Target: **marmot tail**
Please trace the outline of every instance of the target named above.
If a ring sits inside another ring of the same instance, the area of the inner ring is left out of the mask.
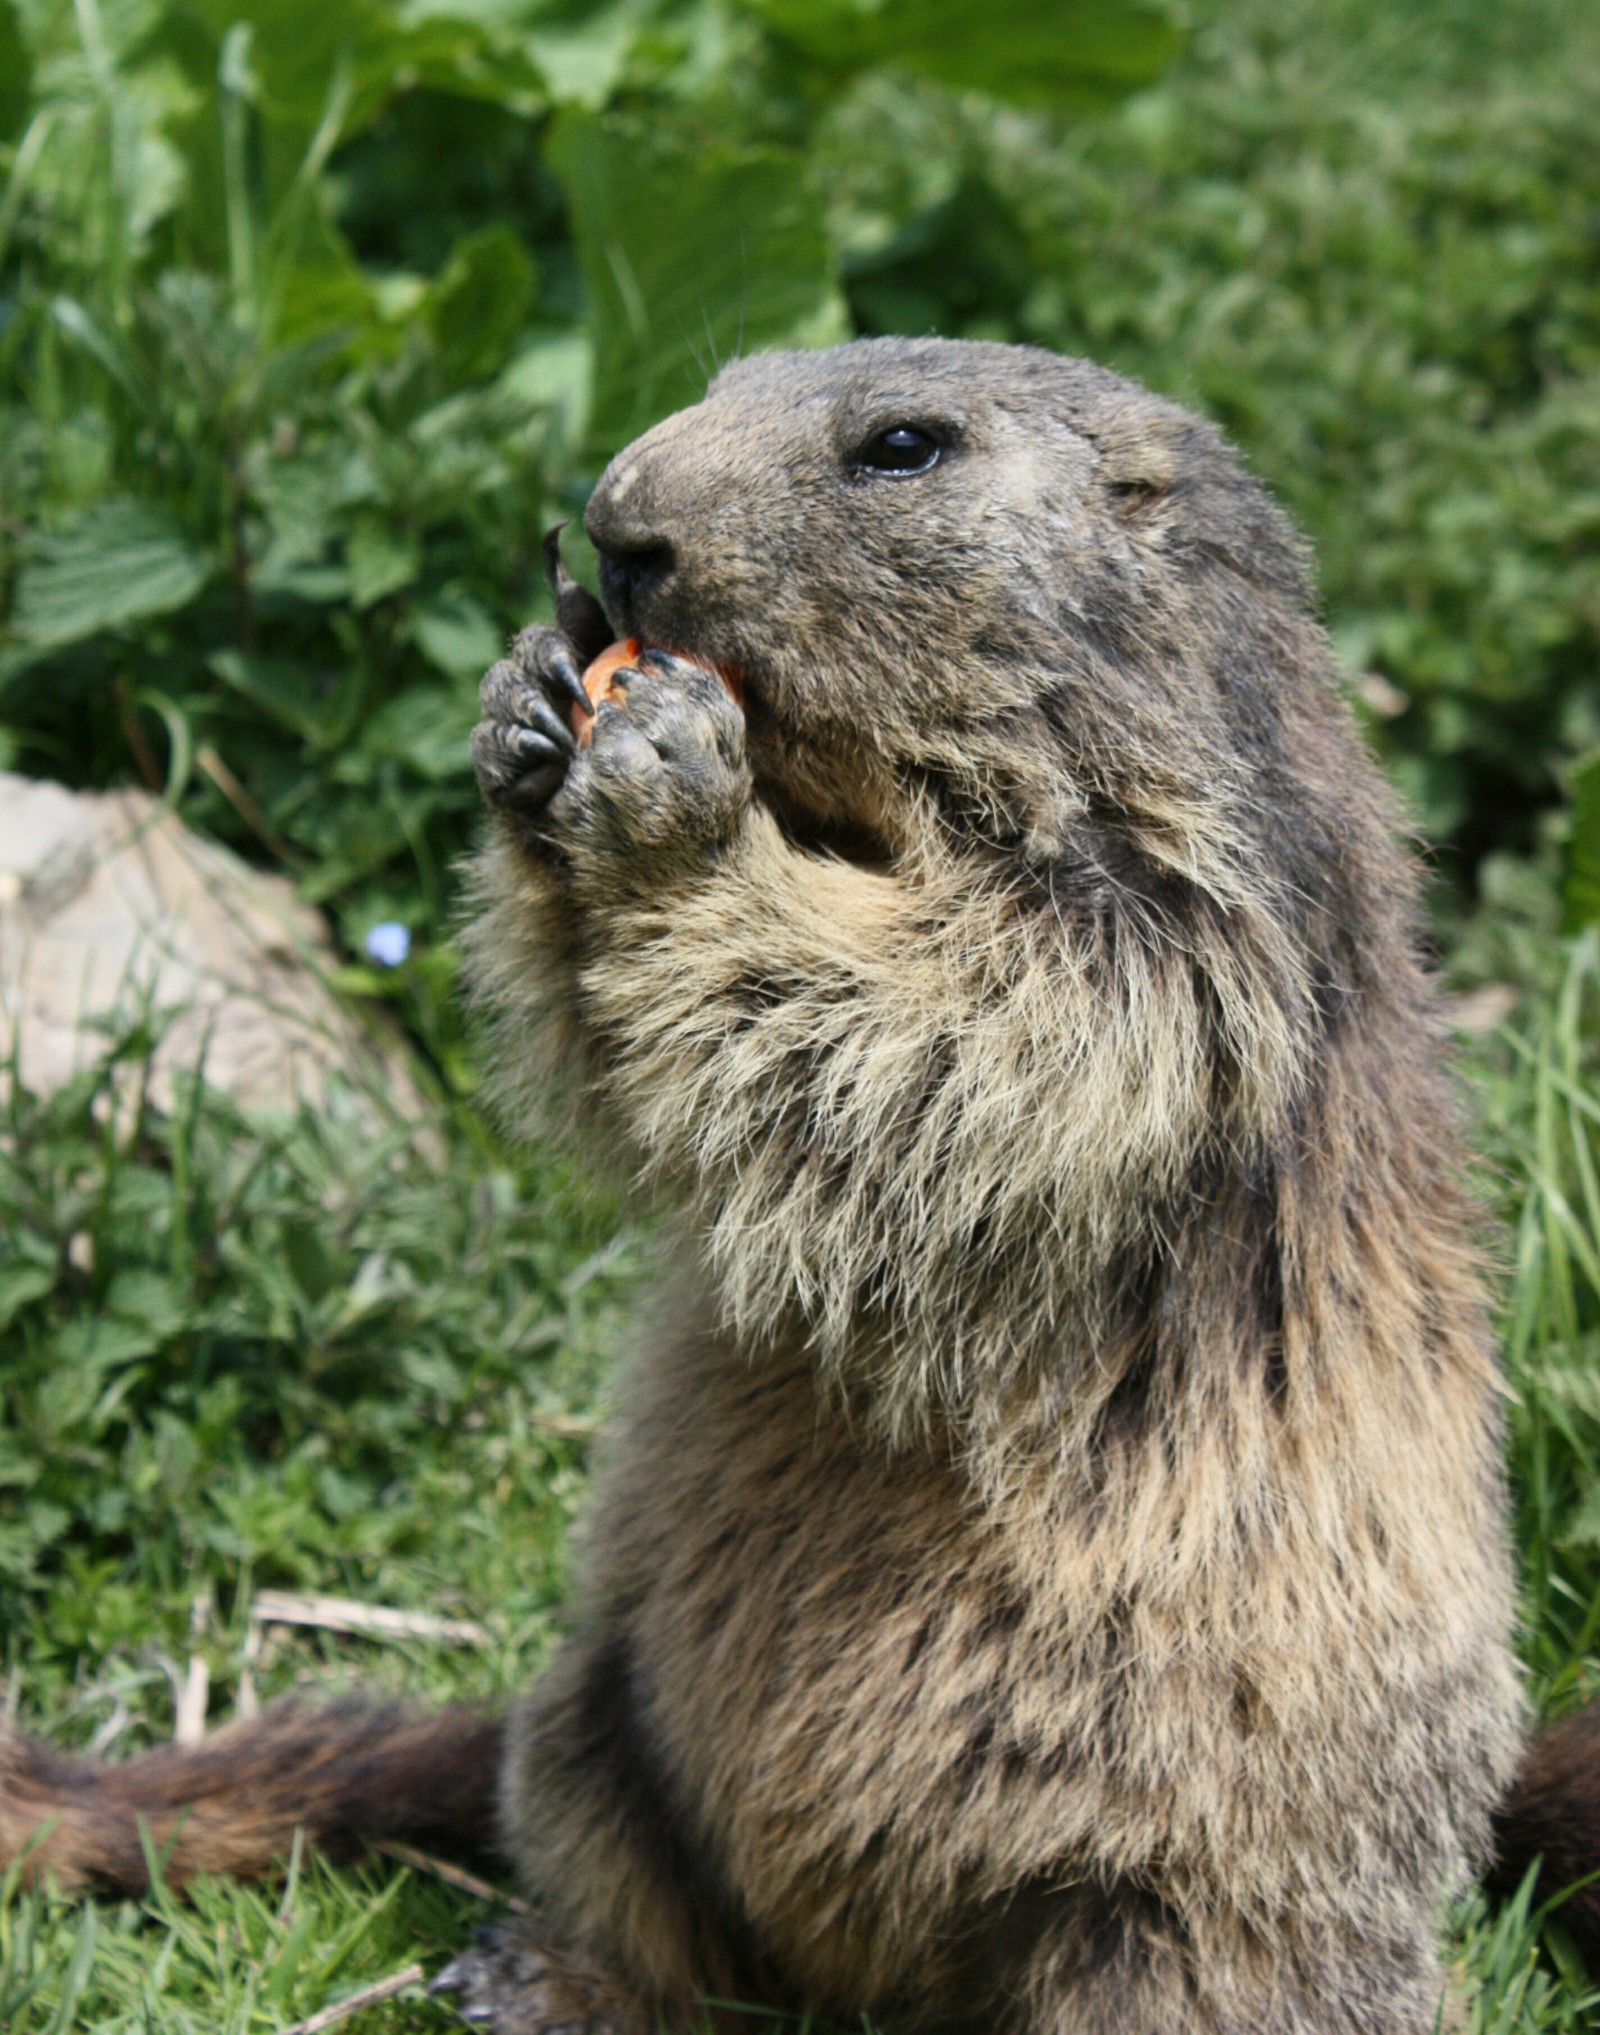
[[[289,1856],[297,1828],[331,1858],[351,1858],[366,1845],[399,1842],[458,1860],[484,1857],[493,1841],[502,1738],[501,1721],[462,1707],[422,1716],[398,1706],[350,1701],[315,1708],[285,1703],[193,1747],[165,1746],[116,1764],[72,1759],[9,1730],[0,1731],[0,1869],[23,1857],[28,1878],[52,1878],[61,1888],[137,1894],[149,1885],[148,1847],[164,1859],[164,1878],[176,1884],[199,1872],[259,1875]]]

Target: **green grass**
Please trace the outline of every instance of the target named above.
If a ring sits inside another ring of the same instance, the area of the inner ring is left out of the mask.
[[[1503,1350],[1511,1393],[1508,1446],[1521,1574],[1521,1646],[1541,1713],[1557,1715],[1597,1692],[1600,1621],[1600,928],[1569,945],[1563,966],[1547,949],[1544,972],[1555,979],[1475,1054],[1473,1094],[1479,1109],[1486,1189],[1497,1226],[1490,1239],[1504,1270]],[[1561,1926],[1559,1901],[1542,1914],[1524,1898],[1495,1917],[1475,1902],[1461,1921],[1462,1942],[1476,1991],[1474,2028],[1522,2035],[1522,2031],[1596,2027],[1600,2001]]]
[[[560,1588],[561,1539],[583,1463],[580,1407],[589,1407],[629,1247],[610,1210],[586,1208],[558,1174],[509,1164],[463,1109],[378,1136],[354,1106],[265,1129],[242,1119],[216,1092],[191,1083],[170,1120],[149,1108],[139,1076],[148,1042],[136,1033],[46,1104],[15,1090],[0,1121],[0,1324],[7,1359],[0,1380],[0,1590],[5,1597],[8,1661],[24,1712],[70,1699],[83,1735],[115,1700],[95,1693],[108,1675],[120,1691],[161,1679],[153,1649],[184,1653],[196,1596],[216,1600],[206,1640],[220,1687],[235,1673],[251,1589],[259,1582],[316,1586],[439,1611],[465,1599],[494,1608],[498,1646],[473,1666],[487,1693],[517,1680],[540,1651]]]
[[[601,1347],[609,1342],[631,1244],[609,1208],[586,1206],[556,1171],[512,1166],[464,1110],[378,1138],[354,1109],[263,1128],[196,1083],[169,1121],[147,1107],[140,1078],[150,1041],[136,1030],[112,1043],[101,1066],[44,1104],[14,1086],[0,1122],[0,1595],[10,1699],[22,1722],[65,1745],[99,1744],[119,1755],[170,1733],[177,1668],[198,1648],[211,1671],[213,1723],[231,1716],[247,1660],[251,1595],[259,1585],[307,1586],[407,1608],[471,1614],[489,1634],[481,1648],[385,1644],[275,1627],[254,1676],[264,1696],[301,1684],[383,1686],[421,1697],[501,1697],[530,1678],[548,1648],[562,1588],[564,1532],[581,1485]],[[475,1903],[406,1871],[376,1867],[345,1875],[309,1860],[286,1890],[221,1885],[100,1909],[6,1886],[0,1894],[0,2027],[275,2029],[468,1934]],[[442,2008],[404,2003],[370,2011],[368,2027],[446,2025]]]
[[[96,1906],[7,1889],[0,1898],[0,2026],[29,2035],[64,2035],[68,2029],[205,2031],[205,2035],[239,2035],[293,2024],[343,1996],[458,1944],[477,1916],[474,1903],[410,1872],[337,1874],[312,1858],[281,1884],[255,1887],[200,1881],[182,1898],[162,1892],[141,1903]],[[349,2023],[361,2035],[462,2025],[445,2007],[414,1988],[401,1998],[366,2009]]]
[[[11,1702],[24,1724],[58,1743],[127,1752],[170,1733],[178,1668],[197,1647],[210,1668],[212,1722],[231,1716],[245,1667],[252,1591],[294,1585],[475,1618],[489,1634],[481,1648],[399,1645],[280,1629],[255,1671],[261,1690],[376,1684],[429,1699],[504,1695],[536,1674],[556,1626],[566,1528],[583,1486],[588,1424],[603,1416],[603,1352],[616,1340],[638,1254],[612,1207],[588,1205],[558,1168],[512,1163],[463,1105],[377,1138],[352,1108],[265,1129],[193,1083],[169,1120],[149,1107],[139,1076],[151,1041],[135,1026],[75,1085],[42,1104],[15,1083],[0,1122],[0,1433],[0,1588]],[[1595,1685],[1600,1589],[1600,933],[1572,943],[1564,973],[1474,1055],[1487,1181],[1508,1271],[1505,1328],[1527,1659],[1538,1700],[1559,1710]],[[0,1891],[0,2026],[27,2035],[70,2028],[273,2031],[420,1958],[430,1970],[485,1913],[473,1899],[379,1861],[347,1874],[306,1859],[283,1888],[204,1884],[188,1895],[97,1907],[8,1884]],[[1495,1913],[1476,1897],[1453,1925],[1482,2035],[1591,2028],[1598,2001],[1559,1925],[1524,1898]],[[448,2026],[438,2004],[408,1997],[368,2010],[361,2028]]]

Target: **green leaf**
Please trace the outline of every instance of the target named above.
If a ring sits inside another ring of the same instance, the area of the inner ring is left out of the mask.
[[[365,609],[384,597],[413,582],[420,567],[420,551],[414,538],[396,531],[378,519],[369,517],[359,520],[347,544],[346,557],[352,598],[357,609]]]
[[[460,4],[419,6],[405,11],[375,4],[367,10],[370,39],[358,80],[375,99],[375,113],[398,82],[408,89],[420,86],[504,105],[527,118],[541,110],[549,98],[548,87],[530,38],[517,27],[498,27],[490,7]],[[394,18],[401,12],[409,16],[402,24]]]
[[[516,234],[508,226],[490,226],[459,241],[425,299],[424,315],[433,335],[442,378],[451,387],[488,378],[503,367],[512,343],[527,314],[535,284],[535,266]]]
[[[164,512],[140,502],[113,498],[95,506],[61,535],[36,540],[33,557],[19,575],[12,625],[16,634],[35,651],[51,651],[89,638],[104,630],[170,613],[187,605],[206,586],[212,566]]]
[[[51,1292],[56,1282],[56,1272],[49,1264],[0,1264],[0,1330],[6,1329],[25,1308]]]
[[[40,1482],[44,1467],[38,1455],[22,1441],[8,1433],[0,1432],[0,1489],[27,1490]]]
[[[393,758],[431,782],[466,777],[471,772],[470,735],[478,711],[473,693],[453,692],[441,687],[412,687],[378,708],[362,730],[361,749],[370,756]]]
[[[1104,106],[1157,77],[1179,50],[1181,33],[1166,9],[1134,0],[878,0],[745,0],[771,29],[821,64],[846,73],[891,62],[959,90],[974,90],[1021,104],[1070,109]]]
[[[185,1298],[171,1279],[144,1268],[129,1268],[119,1271],[111,1281],[103,1303],[105,1314],[133,1328],[141,1329],[160,1342],[167,1342],[182,1332],[189,1320]]]
[[[343,726],[351,679],[347,676],[330,686],[328,674],[316,667],[293,660],[247,656],[232,650],[222,650],[208,660],[211,668],[225,683],[278,724],[317,748],[326,748]]]
[[[1566,873],[1564,889],[1564,930],[1573,934],[1600,920],[1600,751],[1579,765],[1572,777],[1573,795],[1566,855]]]
[[[450,676],[480,677],[505,648],[505,634],[481,603],[464,593],[444,594],[414,611],[409,627],[414,641],[431,663]]]
[[[107,1316],[79,1315],[60,1325],[52,1340],[52,1375],[56,1377],[79,1368],[85,1372],[110,1370],[153,1353],[159,1340],[146,1323],[113,1319]]]
[[[283,380],[282,367],[302,361],[314,367],[333,350],[352,348],[379,323],[376,293],[371,279],[354,259],[342,236],[317,204],[307,207],[288,242],[281,266],[271,330],[280,349],[274,379]]]
[[[567,191],[597,342],[596,381],[589,433],[599,450],[613,449],[663,415],[699,397],[719,362],[735,354],[786,344],[807,346],[844,336],[843,317],[822,200],[799,157],[786,151],[710,143],[664,123],[570,115],[562,120],[554,142],[553,159]]]
[[[291,132],[310,133],[320,121],[326,104],[328,82],[339,64],[348,62],[352,89],[340,127],[343,140],[367,125],[399,90],[427,87],[502,103],[528,115],[548,99],[544,76],[528,50],[528,38],[495,23],[490,9],[465,4],[398,7],[370,0],[195,0],[193,10],[219,41],[239,22],[250,28],[250,67],[260,110],[269,122]]]
[[[599,111],[620,82],[647,10],[636,0],[593,0],[580,11],[563,20],[559,14],[537,16],[527,24],[526,39],[547,80],[552,96],[560,103]]]
[[[594,346],[588,331],[579,329],[540,339],[523,349],[509,364],[496,383],[497,393],[522,412],[544,412],[547,456],[557,463],[570,447],[581,439],[590,409],[594,370]]]

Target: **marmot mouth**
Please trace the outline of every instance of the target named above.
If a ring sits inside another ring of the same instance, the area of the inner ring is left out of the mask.
[[[629,633],[642,649],[654,648],[691,658],[716,672],[744,713],[757,794],[796,845],[872,868],[886,867],[892,858],[889,845],[871,824],[839,810],[821,811],[813,774],[799,759],[816,748],[814,740],[775,713],[760,670],[746,659],[730,659],[696,641],[694,630],[674,630],[671,642],[636,628]],[[598,598],[569,575],[559,553],[560,524],[542,540],[545,568],[555,606],[557,623],[586,670],[619,639]]]
[[[743,664],[717,656],[693,641],[693,632],[676,631],[671,642],[636,625],[623,629],[614,627],[598,597],[570,576],[560,555],[559,540],[565,524],[558,524],[545,535],[542,544],[545,573],[555,606],[557,625],[568,639],[584,669],[591,665],[618,641],[629,637],[643,649],[653,648],[692,659],[717,673],[736,703],[743,707],[752,676]]]

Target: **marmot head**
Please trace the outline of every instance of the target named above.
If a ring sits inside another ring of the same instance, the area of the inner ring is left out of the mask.
[[[669,418],[617,455],[587,510],[612,629],[701,655],[745,674],[750,755],[759,791],[789,825],[847,853],[946,853],[994,857],[1106,947],[1187,954],[1253,1037],[1268,1023],[1302,1069],[1330,1012],[1367,987],[1381,922],[1407,941],[1411,883],[1392,845],[1392,808],[1341,703],[1333,658],[1314,616],[1303,544],[1214,429],[1176,405],[1089,363],[1003,345],[881,338],[814,353],[761,355],[726,368],[701,403]],[[1278,1055],[1277,1096],[1296,1079]]]
[[[1154,739],[1162,755],[1151,791],[1166,806],[1186,773],[1213,794],[1240,746],[1273,717],[1271,693],[1299,675],[1305,646],[1280,675],[1240,667],[1240,616],[1303,618],[1308,596],[1301,548],[1279,514],[1211,428],[1180,408],[1090,364],[1023,348],[932,340],[869,340],[817,353],[758,356],[724,370],[703,402],[666,420],[615,458],[596,488],[585,522],[601,553],[604,601],[613,627],[739,668],[747,676],[753,758],[772,789],[810,794],[847,819],[872,762],[944,783],[953,809],[974,799],[1015,835],[1053,857],[1070,807],[1081,809],[1099,766]],[[1018,764],[1053,748],[1054,796]]]

